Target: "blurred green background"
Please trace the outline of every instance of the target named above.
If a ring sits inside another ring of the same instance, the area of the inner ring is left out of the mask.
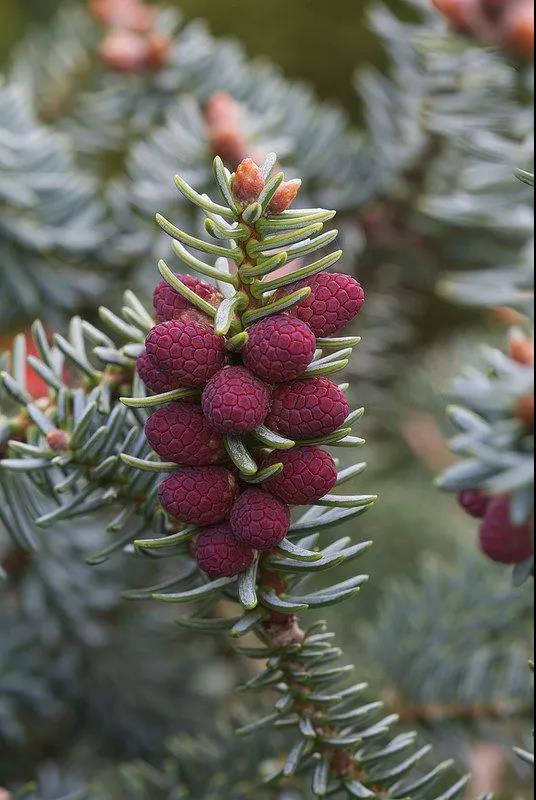
[[[258,6],[247,0],[171,0],[170,4],[180,8],[187,19],[205,18],[216,35],[234,36],[240,39],[250,55],[267,56],[280,66],[287,76],[312,81],[321,97],[339,99],[354,118],[358,117],[359,110],[353,85],[353,79],[356,69],[367,64],[383,64],[383,55],[376,40],[367,29],[366,17],[368,4],[357,0],[271,0],[261,20]],[[58,4],[58,0],[0,0],[0,50],[3,62],[8,56],[9,48],[30,22],[46,20]],[[386,4],[401,13],[403,5],[396,0],[387,0]]]

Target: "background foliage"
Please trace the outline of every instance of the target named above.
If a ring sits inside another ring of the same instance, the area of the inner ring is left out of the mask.
[[[168,3],[179,8],[187,19],[204,18],[215,35],[236,37],[245,43],[249,54],[253,56],[265,56],[278,64],[288,77],[311,81],[321,96],[327,99],[340,99],[353,115],[358,116],[351,85],[351,76],[359,64],[381,63],[384,59],[377,42],[368,35],[366,20],[366,5],[353,3],[349,0],[337,0],[329,7],[320,0],[297,0],[290,5],[281,0],[274,0],[260,25],[257,11],[245,0],[227,0],[223,3],[217,3],[212,0],[187,0]],[[28,0],[23,4],[10,0],[5,0],[0,11],[1,31],[0,62],[15,38],[21,34],[29,22],[46,19],[59,5],[58,0]],[[315,55],[335,41],[341,44],[336,57],[320,59]],[[388,4],[396,10],[404,10],[404,4],[398,0],[393,0]],[[280,22],[284,16],[285,25]]]

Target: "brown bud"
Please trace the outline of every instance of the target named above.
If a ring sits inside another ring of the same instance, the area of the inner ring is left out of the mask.
[[[355,765],[353,754],[348,750],[342,748],[338,748],[334,750],[332,761],[332,767],[335,774],[340,777],[350,775]]]
[[[106,27],[132,31],[142,33],[147,33],[153,28],[156,17],[156,11],[139,0],[89,0],[89,11],[96,20]]]
[[[516,337],[512,339],[510,343],[510,356],[516,361],[521,364],[529,366],[534,364],[534,342],[527,338]]]
[[[1,558],[0,565],[9,577],[16,579],[24,573],[31,563],[31,556],[28,551],[19,548],[15,548],[7,551]],[[2,792],[6,790],[0,789],[0,800],[5,800],[5,797],[12,797],[9,795],[3,795]]]
[[[222,91],[213,94],[209,99],[206,105],[204,113],[207,124],[212,127],[238,127],[240,122],[240,105],[231,95]]]
[[[515,411],[517,418],[521,421],[528,432],[534,432],[535,406],[534,393],[530,394],[527,394],[519,398],[516,403]]]
[[[55,452],[59,452],[67,450],[70,444],[70,436],[66,432],[59,429],[54,429],[47,434],[46,440],[50,449]]]
[[[248,158],[240,163],[237,167],[233,182],[233,190],[237,200],[245,205],[255,202],[259,197],[265,186],[265,181],[258,165],[252,159]]]
[[[210,145],[213,153],[220,156],[225,163],[234,169],[239,165],[247,153],[247,141],[244,135],[234,126],[227,125],[214,128],[210,133]]]
[[[305,634],[300,626],[298,617],[294,615],[284,615],[272,613],[269,623],[267,627],[267,632],[271,642],[275,647],[280,648],[287,647],[293,644],[301,644],[305,639]]]
[[[262,585],[272,588],[278,593],[284,593],[288,587],[286,581],[282,576],[262,568],[259,574],[259,580]],[[290,625],[292,621],[290,615],[282,615],[283,621]],[[271,620],[275,619],[278,615],[278,612],[273,612],[271,616]]]
[[[276,192],[269,206],[268,211],[271,214],[279,214],[289,209],[290,207],[297,197],[302,184],[302,180],[291,180],[293,181],[283,182]]]
[[[513,4],[509,10],[504,22],[504,40],[505,44],[521,57],[530,60],[534,60],[534,5],[532,0],[519,0],[519,2]]]

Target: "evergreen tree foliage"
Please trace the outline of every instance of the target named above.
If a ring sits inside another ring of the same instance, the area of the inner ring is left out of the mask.
[[[219,154],[232,169],[245,156],[263,157],[276,145],[289,171],[304,181],[304,198],[313,205],[327,204],[340,210],[356,206],[355,186],[367,192],[362,173],[367,160],[358,135],[350,130],[346,116],[336,107],[319,103],[309,88],[287,81],[277,69],[266,63],[248,61],[238,43],[214,39],[201,21],[183,26],[174,11],[158,11],[153,29],[171,38],[171,48],[161,68],[136,74],[116,71],[102,59],[98,44],[107,33],[84,8],[62,9],[50,33],[40,31],[21,45],[14,58],[11,73],[14,80],[28,89],[42,118],[67,134],[82,164],[99,182],[99,192],[115,224],[114,236],[99,253],[103,262],[146,268],[146,280],[157,258],[166,254],[152,224],[155,207],[166,213],[181,211],[180,223],[192,228],[191,208],[177,197],[164,165],[170,163],[199,191],[204,192],[210,184],[212,159]],[[224,110],[215,121],[206,116],[213,104],[223,99]]]
[[[0,301],[0,331],[9,330],[37,312],[44,305],[66,311],[89,297],[95,297],[103,284],[88,266],[96,256],[95,242],[105,238],[106,232],[101,204],[94,199],[95,183],[78,170],[67,142],[36,121],[30,98],[19,84],[2,82],[0,86],[0,138],[2,145],[0,164],[0,257],[2,265]]]
[[[0,767],[19,779],[27,766],[13,763],[19,744],[36,752],[53,734],[51,764],[38,768],[38,785],[21,788],[16,800],[228,799],[299,800],[314,796],[438,799],[462,796],[468,779],[453,775],[449,760],[435,768],[422,737],[452,755],[453,745],[480,736],[522,741],[520,730],[500,723],[526,717],[527,681],[524,620],[530,608],[524,594],[500,587],[481,563],[423,567],[417,588],[392,584],[366,644],[376,663],[371,687],[344,682],[350,670],[328,627],[309,618],[309,610],[352,599],[365,579],[354,563],[370,543],[355,541],[357,517],[370,507],[371,496],[332,497],[298,517],[281,549],[237,581],[211,582],[199,573],[190,555],[191,529],[179,530],[158,505],[157,485],[174,467],[157,461],[142,433],[149,412],[184,393],[155,398],[146,391],[134,368],[154,316],[130,289],[147,289],[157,259],[168,259],[169,244],[153,223],[156,208],[188,273],[199,269],[219,284],[229,310],[242,311],[222,263],[210,258],[244,245],[229,229],[242,223],[205,200],[214,190],[213,159],[219,153],[215,177],[229,202],[229,174],[245,155],[262,160],[275,145],[290,177],[304,178],[300,198],[319,218],[288,211],[265,236],[277,236],[286,224],[325,224],[331,242],[332,222],[317,205],[342,211],[339,236],[370,286],[355,366],[347,364],[355,336],[317,353],[317,374],[350,367],[362,401],[383,411],[371,424],[392,427],[394,401],[385,394],[404,371],[409,351],[428,343],[438,307],[432,295],[439,276],[441,295],[464,305],[507,306],[526,316],[533,300],[532,196],[512,175],[520,167],[525,181],[532,166],[532,85],[524,66],[514,70],[508,57],[451,34],[424,0],[407,0],[415,21],[403,24],[382,6],[374,8],[371,24],[388,51],[390,77],[368,72],[358,80],[366,127],[363,137],[352,131],[345,116],[266,64],[247,60],[240,45],[214,39],[201,22],[184,25],[176,14],[159,10],[153,31],[172,40],[163,64],[139,74],[117,73],[101,56],[108,31],[82,7],[61,9],[52,35],[39,30],[17,50],[7,82],[0,87],[0,139],[9,145],[0,161],[0,256],[0,328],[11,329],[46,308],[46,326],[34,323],[29,370],[26,365],[28,343],[21,336],[3,360],[0,387],[0,555],[6,576],[0,591],[8,609],[0,618]],[[516,520],[530,517],[532,437],[515,413],[519,399],[531,395],[531,371],[510,349],[506,355],[486,347],[479,366],[456,381],[452,419],[461,429],[452,446],[467,459],[441,478],[445,488],[516,492]],[[101,309],[99,323],[76,316],[52,335],[49,325],[124,284],[130,282],[120,314]],[[233,738],[225,709],[223,728],[211,720],[232,685],[241,680],[248,691],[237,713],[246,740]],[[345,465],[360,439],[342,429],[336,452],[342,456],[338,483],[357,484],[365,464]],[[265,621],[282,613],[299,641],[281,642]],[[279,243],[296,270],[303,268],[309,242]],[[209,112],[223,89],[227,116],[223,139]],[[233,443],[232,454],[243,469],[256,450],[250,441]],[[517,315],[512,340],[531,338],[531,323]],[[221,683],[215,697],[193,679],[211,664],[206,683]],[[455,663],[434,650],[454,644],[461,654]],[[204,254],[202,263],[186,250],[197,238]],[[164,263],[160,271],[178,292],[184,291]],[[454,595],[451,623],[436,626]],[[177,194],[169,170],[181,172],[183,193]],[[396,714],[420,736],[399,731]],[[466,704],[450,718],[447,711],[462,696]],[[532,571],[529,562],[516,570],[520,582]],[[470,608],[477,609],[465,627],[456,623]],[[275,711],[264,704],[267,693],[275,694]],[[178,636],[169,622],[179,607]],[[439,708],[440,724],[426,714]],[[58,451],[57,429],[67,436]]]
[[[468,780],[450,781],[450,789],[439,788],[452,764],[414,770],[429,754],[430,747],[415,748],[415,736],[389,734],[397,715],[382,715],[382,703],[360,703],[365,684],[348,682],[353,668],[345,663],[324,623],[316,621],[301,629],[299,613],[340,603],[355,596],[367,577],[358,573],[345,581],[306,587],[305,581],[360,557],[370,543],[343,538],[319,549],[319,533],[345,519],[357,517],[369,508],[375,498],[364,495],[327,495],[291,525],[288,538],[237,578],[203,579],[189,553],[188,544],[196,532],[195,526],[174,526],[157,501],[159,474],[174,471],[177,465],[155,461],[140,426],[146,421],[146,410],[196,393],[183,388],[161,395],[147,396],[133,366],[146,332],[153,327],[152,317],[132,294],[127,295],[122,319],[103,308],[101,317],[115,337],[127,342],[118,347],[111,336],[76,318],[71,323],[68,340],[57,334],[51,346],[39,322],[33,327],[40,358],[30,362],[50,388],[47,401],[37,405],[13,375],[2,372],[3,387],[27,421],[26,442],[10,441],[8,456],[1,464],[10,512],[14,511],[9,495],[13,480],[21,497],[30,499],[16,508],[28,527],[48,527],[117,506],[107,530],[115,535],[112,545],[89,559],[92,564],[102,563],[114,553],[133,544],[135,552],[178,558],[174,571],[161,585],[132,591],[129,596],[194,607],[191,615],[179,617],[179,624],[192,631],[231,634],[238,654],[267,663],[264,669],[247,682],[243,689],[255,692],[271,687],[278,697],[274,711],[238,730],[242,737],[273,726],[291,730],[296,740],[286,760],[277,769],[274,779],[310,772],[314,795],[417,797],[439,798],[460,796]],[[314,253],[334,237],[321,234],[323,223],[333,215],[318,209],[265,214],[283,181],[281,173],[267,180],[275,160],[270,157],[264,167],[267,184],[257,201],[239,206],[231,178],[218,157],[213,166],[224,205],[196,192],[180,177],[176,182],[183,195],[203,210],[215,236],[232,242],[226,256],[237,264],[238,274],[228,273],[221,246],[191,237],[161,217],[160,223],[174,239],[176,253],[199,272],[216,278],[226,297],[218,311],[191,291],[160,261],[160,272],[172,288],[205,314],[213,315],[216,333],[229,334],[228,347],[236,351],[247,341],[248,327],[300,302],[309,293],[291,288],[296,279],[314,275],[340,257],[337,252],[281,277],[258,280],[255,275],[268,275],[296,254]],[[321,350],[305,373],[309,376],[336,373],[345,367],[355,339],[318,339]],[[244,479],[257,483],[278,472],[279,464],[259,470],[243,440],[228,437],[227,452]],[[348,432],[361,415],[361,411],[350,414],[344,428],[314,443],[346,448],[363,444]],[[296,445],[263,427],[255,433],[262,445],[276,451]],[[193,257],[181,242],[218,258],[214,267]],[[215,602],[224,600],[234,605],[233,616],[212,614]],[[339,485],[361,474],[363,463],[339,472]],[[82,379],[81,386],[64,381],[64,363]],[[13,374],[21,376],[21,347],[14,356]],[[258,645],[239,642],[250,631],[256,634]],[[274,300],[269,292],[287,287],[289,292]],[[261,298],[268,292],[268,299],[250,307],[250,298]],[[130,383],[134,397],[120,400]],[[9,530],[17,530],[15,519],[7,519]],[[148,538],[149,524],[155,533]]]
[[[500,741],[505,732],[504,723],[522,729],[531,725],[533,700],[527,677],[528,643],[531,636],[533,604],[529,591],[520,591],[506,578],[498,582],[496,574],[483,559],[475,555],[470,558],[464,550],[450,566],[442,559],[428,559],[421,567],[417,584],[406,579],[393,584],[365,638],[367,647],[382,675],[379,682],[385,687],[385,696],[407,724],[416,724],[449,753],[459,750],[459,758],[464,758],[468,737]],[[456,652],[456,660],[445,656]]]
[[[516,169],[532,170],[533,158],[533,84],[530,70],[524,64],[514,65],[508,56],[452,33],[426,0],[408,0],[408,8],[417,15],[411,23],[401,21],[383,6],[376,6],[370,18],[387,51],[391,65],[388,77],[372,71],[358,76],[357,86],[362,98],[375,174],[379,182],[374,204],[362,206],[359,214],[368,243],[363,259],[382,259],[405,265],[404,280],[418,294],[429,289],[448,271],[463,272],[462,281],[443,280],[440,293],[468,305],[476,298],[488,307],[507,304],[525,308],[530,302],[530,273],[533,268],[532,225],[532,198],[510,179]]]
[[[470,490],[482,491],[491,496],[506,496],[511,498],[510,515],[512,526],[525,526],[533,532],[534,456],[534,271],[526,258],[508,268],[473,272],[468,276],[453,276],[445,283],[452,297],[472,296],[472,305],[486,307],[492,302],[488,287],[491,281],[500,285],[497,304],[503,305],[502,314],[520,324],[512,329],[507,353],[489,346],[483,346],[480,364],[468,368],[456,379],[451,392],[455,404],[449,408],[449,415],[458,433],[451,441],[453,451],[464,458],[440,476],[438,483],[444,490],[459,492]],[[534,557],[527,560],[512,557],[509,563],[516,563],[516,579],[521,582],[533,573]],[[528,189],[510,175],[510,182],[518,196],[516,211],[529,210]],[[482,539],[486,521],[481,530],[481,543],[486,553],[486,547]],[[530,182],[530,174],[522,172],[521,177]],[[491,509],[488,518],[494,517]]]
[[[387,259],[395,249],[399,260],[412,259],[406,271],[409,287],[438,284],[440,296],[463,306],[494,310],[500,317],[520,325],[512,331],[508,354],[488,347],[481,354],[478,366],[471,366],[453,385],[450,416],[459,434],[452,442],[453,451],[467,458],[447,471],[439,484],[450,492],[481,488],[492,494],[517,492],[512,521],[522,524],[531,519],[534,476],[533,457],[533,360],[517,355],[516,342],[525,338],[527,348],[533,340],[534,270],[533,193],[513,177],[515,173],[526,183],[530,183],[534,160],[533,83],[531,72],[522,62],[515,66],[510,55],[482,47],[478,42],[452,33],[428,3],[412,0],[409,4],[417,13],[417,21],[403,23],[382,6],[374,9],[371,21],[383,40],[395,67],[390,80],[377,73],[360,76],[358,87],[363,97],[375,155],[375,171],[383,177],[379,204],[362,208],[360,216],[369,242],[363,259],[375,254]],[[518,568],[520,579],[531,572],[532,560]]]

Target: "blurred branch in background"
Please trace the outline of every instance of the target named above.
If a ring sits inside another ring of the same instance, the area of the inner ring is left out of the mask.
[[[0,299],[0,331],[8,331],[44,307],[49,310],[48,320],[91,297],[96,298],[104,287],[90,264],[97,260],[96,252],[106,235],[102,204],[95,197],[96,183],[76,167],[72,151],[64,139],[38,123],[29,98],[21,86],[0,83],[0,134],[2,142],[0,201],[1,216],[0,227],[1,290]]]

